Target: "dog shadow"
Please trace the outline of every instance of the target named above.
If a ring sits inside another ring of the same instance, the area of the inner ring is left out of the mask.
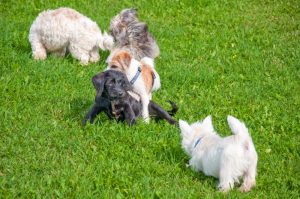
[[[191,167],[188,166],[189,160],[190,158],[184,153],[180,147],[176,146],[168,146],[170,147],[166,147],[160,148],[156,155],[157,160],[158,160],[165,164],[174,165],[178,165],[179,168],[184,174],[189,176],[194,180],[202,184],[206,184],[213,188],[217,187],[218,180],[210,176],[205,175],[201,172],[194,171]]]
[[[79,125],[83,127],[82,122],[84,118],[92,106],[93,106],[94,102],[93,100],[88,100],[84,98],[77,98],[75,99],[74,99],[70,102],[69,107],[70,110],[64,115],[64,119],[67,120],[75,122]],[[100,121],[115,121],[110,119],[104,114],[106,113],[102,112],[100,113],[99,113],[95,119],[94,124],[98,125],[102,122]]]
[[[72,54],[68,51],[66,51],[66,53],[64,57],[60,57],[50,53],[47,53],[47,57],[51,57],[59,59],[66,59],[68,63],[72,64],[76,64],[80,65],[79,63],[80,61],[72,56]],[[100,49],[99,51],[100,59],[98,62],[94,63],[89,62],[88,66],[91,65],[106,65],[106,60],[108,57],[110,52],[108,51],[104,51]]]
[[[84,98],[77,98],[70,101],[69,106],[69,110],[64,116],[66,120],[76,121],[77,122],[81,125],[81,123],[84,117],[89,110],[91,106],[92,106],[94,102],[93,100],[89,100]]]

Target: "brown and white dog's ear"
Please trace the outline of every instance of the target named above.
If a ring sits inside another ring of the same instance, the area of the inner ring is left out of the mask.
[[[109,64],[111,69],[118,69],[122,71],[127,71],[130,66],[131,60],[132,58],[130,54],[126,51],[119,51],[114,54]]]
[[[92,81],[95,88],[97,92],[96,94],[96,98],[101,97],[104,89],[105,81],[106,81],[105,79],[105,75],[104,73],[100,73],[98,74],[94,76],[93,75]]]

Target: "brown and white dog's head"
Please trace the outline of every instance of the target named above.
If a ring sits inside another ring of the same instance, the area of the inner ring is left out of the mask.
[[[108,68],[111,69],[119,70],[123,72],[127,72],[130,66],[132,57],[127,51],[123,50],[116,50],[116,51],[112,53],[112,55],[108,61]]]

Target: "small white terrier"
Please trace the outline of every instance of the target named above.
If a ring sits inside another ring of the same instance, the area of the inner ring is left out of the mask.
[[[98,51],[99,47],[103,50],[108,50],[112,48],[113,44],[113,38],[106,33],[102,34],[100,29],[95,22],[75,10],[68,8],[60,8],[55,10],[49,10],[41,12],[35,20],[30,28],[29,39],[32,49],[34,59],[39,60],[44,60],[47,56],[47,52],[50,52],[56,55],[63,57],[65,56],[66,51],[69,51],[73,57],[79,59],[81,64],[85,65],[91,62],[99,62],[100,56]]]
[[[222,192],[226,192],[233,188],[235,182],[239,182],[240,177],[243,179],[243,183],[240,189],[243,192],[249,192],[255,184],[256,170],[258,157],[252,140],[244,123],[241,122],[237,119],[231,116],[226,117],[233,135],[223,138],[220,137],[215,131],[212,124],[212,119],[210,115],[201,122],[197,122],[190,125],[186,122],[182,120],[179,121],[179,125],[181,130],[182,142],[182,147],[187,154],[191,157],[189,164],[194,170],[204,172],[205,175],[212,176],[219,178],[219,188]]]

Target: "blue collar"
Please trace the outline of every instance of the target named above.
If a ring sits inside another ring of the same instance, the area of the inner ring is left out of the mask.
[[[198,138],[194,145],[194,148],[200,143],[201,139],[202,138]]]
[[[138,67],[138,70],[135,75],[130,82],[132,84],[136,83],[135,82],[139,76],[141,72],[141,67]]]

